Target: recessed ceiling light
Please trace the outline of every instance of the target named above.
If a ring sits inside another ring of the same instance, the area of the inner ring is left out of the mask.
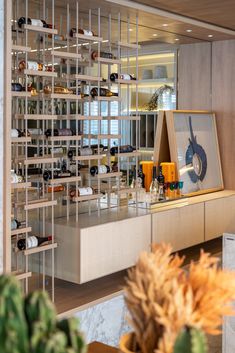
[[[161,25],[164,27],[167,27],[169,25],[165,23]]]
[[[191,31],[192,33],[192,29],[187,29],[186,32],[190,33]]]
[[[211,38],[214,36],[211,34],[209,34],[208,37]]]
[[[179,41],[179,38],[175,38],[175,41]]]
[[[132,29],[131,27],[129,30],[130,32],[134,30]]]
[[[156,37],[159,35],[156,33],[154,33],[153,36]]]

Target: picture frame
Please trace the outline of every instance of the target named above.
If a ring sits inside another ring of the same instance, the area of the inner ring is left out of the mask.
[[[183,181],[182,195],[190,196],[223,190],[224,188],[221,164],[215,116],[214,112],[206,111],[174,110],[165,112],[166,117],[169,145],[171,161],[175,163],[176,167],[176,175],[179,181]]]

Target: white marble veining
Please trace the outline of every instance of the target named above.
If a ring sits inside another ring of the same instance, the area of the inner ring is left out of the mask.
[[[118,346],[119,340],[122,334],[131,330],[129,327],[126,320],[127,313],[126,308],[124,302],[123,296],[119,296],[112,299],[77,313],[76,316],[80,319],[81,329],[85,334],[87,342],[97,341],[114,346]]]

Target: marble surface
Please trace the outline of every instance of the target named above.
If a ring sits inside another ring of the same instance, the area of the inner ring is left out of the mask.
[[[127,312],[124,302],[123,296],[120,295],[112,299],[94,306],[86,310],[77,313],[76,316],[80,319],[81,329],[85,334],[87,342],[97,341],[113,346],[118,346],[120,337],[126,332],[130,331],[130,327],[128,325],[126,320]]]
[[[0,81],[0,273],[2,273],[3,269],[3,169],[4,171],[3,150],[4,145],[3,142],[3,130],[4,132],[3,125],[4,118],[3,105],[3,90],[4,84],[3,80],[4,74],[4,22],[4,0],[0,0],[0,59],[1,57],[0,64],[0,77],[2,78]]]

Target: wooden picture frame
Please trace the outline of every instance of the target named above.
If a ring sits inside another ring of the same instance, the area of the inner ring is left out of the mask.
[[[171,161],[176,163],[176,177],[185,183],[181,192],[185,195],[190,196],[217,191],[225,189],[224,188],[218,141],[215,116],[214,112],[206,111],[173,110],[165,112],[166,116],[167,127]]]

